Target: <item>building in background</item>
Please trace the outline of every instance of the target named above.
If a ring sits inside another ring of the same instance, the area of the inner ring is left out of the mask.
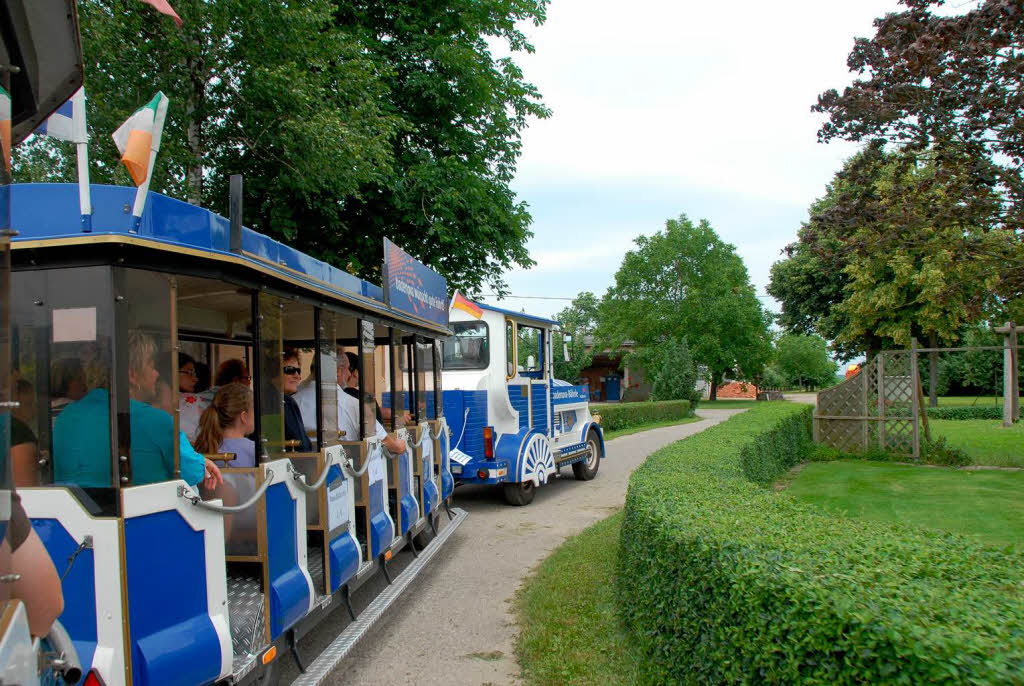
[[[593,351],[593,336],[588,335],[584,339],[586,350],[593,353],[591,364],[582,370],[578,381],[589,385],[591,402],[631,402],[650,399],[651,386],[642,367],[635,364],[626,364],[623,360],[635,347],[634,341],[626,340],[616,350]]]

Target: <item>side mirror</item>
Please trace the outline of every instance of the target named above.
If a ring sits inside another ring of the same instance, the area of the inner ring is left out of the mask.
[[[526,365],[528,369],[534,369],[536,365],[536,361],[535,356],[529,354]]]

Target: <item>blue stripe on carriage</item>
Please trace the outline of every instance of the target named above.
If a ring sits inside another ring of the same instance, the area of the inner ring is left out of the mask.
[[[284,483],[278,483],[269,487],[266,494],[268,576],[269,580],[271,640],[275,640],[281,633],[296,623],[309,609],[309,587],[298,563],[298,542],[296,538],[296,504]]]
[[[443,401],[443,413],[447,420],[452,433],[452,440],[457,442],[462,435],[461,444],[451,446],[461,450],[475,459],[484,459],[483,430],[488,424],[487,391],[479,390],[470,391],[456,390],[445,390],[442,395]],[[469,411],[468,419],[465,413],[468,407]],[[465,431],[463,424],[465,419],[466,424]]]
[[[125,569],[131,642],[132,682],[141,686],[207,684],[218,678],[221,666],[220,641],[208,613],[205,541],[204,532],[193,530],[175,509],[126,519],[124,523],[125,537]]]
[[[548,415],[548,406],[549,402],[548,387],[546,384],[536,384],[531,387],[533,406],[533,428],[545,434],[549,434]]]
[[[386,511],[387,498],[385,493],[386,485],[384,480],[370,483],[369,490],[370,512],[369,516],[370,520],[369,526],[370,530],[370,557],[375,560],[394,539],[394,527]]]
[[[529,398],[524,392],[526,385],[507,385],[507,392],[511,406],[519,413],[519,420],[518,429],[521,430],[529,428]]]
[[[328,544],[328,552],[330,564],[330,592],[334,592],[350,579],[358,570],[360,562],[360,551],[358,545],[348,531],[344,531],[330,540]],[[331,466],[327,482],[329,486],[347,478],[342,472],[341,468],[336,464]],[[350,482],[349,487],[354,487]]]
[[[94,550],[86,548],[80,551],[68,571],[66,562],[79,547],[57,519],[31,519],[33,527],[56,566],[58,574],[67,574],[62,583],[62,589],[65,600],[64,609],[59,619],[71,638],[84,671],[87,672],[92,665],[96,648],[98,632],[95,591],[95,567]]]

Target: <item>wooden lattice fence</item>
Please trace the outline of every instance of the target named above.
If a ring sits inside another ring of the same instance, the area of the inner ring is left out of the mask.
[[[873,448],[877,448],[918,458],[920,454],[920,432],[921,398],[918,368],[918,351],[916,346],[909,350],[885,351],[868,360],[857,374],[839,385],[818,393],[814,424],[815,441],[848,452],[861,453]]]

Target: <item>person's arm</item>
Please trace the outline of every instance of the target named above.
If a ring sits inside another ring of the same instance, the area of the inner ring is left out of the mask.
[[[376,431],[377,437],[381,439],[383,446],[390,452],[394,454],[401,454],[406,452],[407,448],[405,441],[401,440],[395,436],[387,434],[383,427],[380,423],[376,423]]]
[[[223,479],[219,469],[212,461],[208,460],[194,450],[183,432],[179,432],[179,449],[181,478],[191,486],[196,486],[200,481],[204,481],[204,485],[208,488],[213,488],[222,483]]]
[[[11,572],[21,577],[10,586],[11,597],[19,599],[25,604],[31,633],[36,636],[42,636],[47,633],[55,620],[63,611],[63,599],[61,582],[53,563],[41,540],[32,528],[16,493],[12,499],[11,517],[7,536],[0,545],[0,557],[10,556]]]
[[[17,444],[11,447],[11,456],[13,467],[15,485],[19,487],[38,486],[37,452],[35,442]]]

